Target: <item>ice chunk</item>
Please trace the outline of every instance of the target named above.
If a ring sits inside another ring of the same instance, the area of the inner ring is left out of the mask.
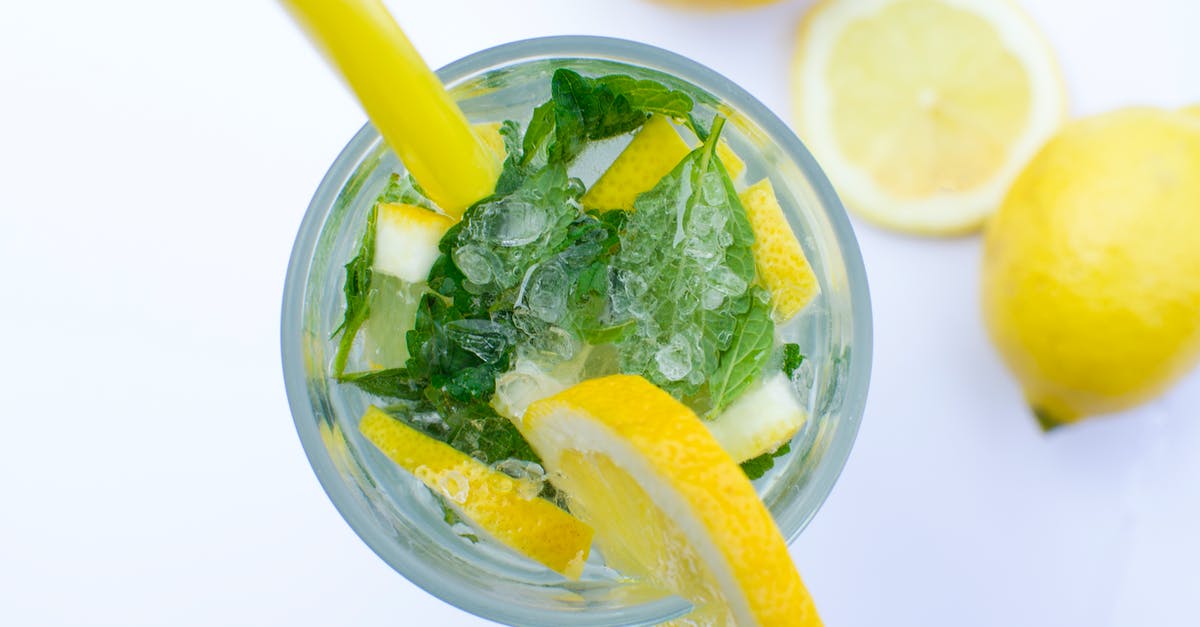
[[[446,326],[447,337],[452,341],[478,357],[486,363],[496,363],[503,357],[505,350],[516,340],[510,328],[490,320],[474,319],[462,319],[449,322]]]
[[[564,268],[559,263],[548,263],[540,266],[532,274],[524,286],[524,302],[532,313],[547,322],[555,323],[562,319],[566,312],[566,306],[570,280]]]
[[[535,241],[546,232],[549,225],[549,217],[545,208],[516,197],[509,197],[489,203],[481,208],[479,215],[472,222],[472,226],[479,239],[506,247],[524,246]]]
[[[479,285],[484,285],[490,282],[496,274],[502,263],[491,250],[476,244],[468,244],[454,249],[451,256],[455,264],[468,280]]]
[[[678,381],[683,379],[692,371],[693,348],[684,336],[678,334],[673,336],[667,344],[659,349],[655,355],[655,361],[662,376],[670,381]]]

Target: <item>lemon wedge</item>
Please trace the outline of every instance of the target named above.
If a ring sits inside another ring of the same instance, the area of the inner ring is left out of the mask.
[[[767,379],[757,386],[747,391],[713,420],[704,423],[723,449],[737,462],[742,462],[776,450],[785,443],[789,442],[804,424],[807,414],[799,402],[787,377],[780,373]]]
[[[463,516],[506,546],[570,579],[578,578],[589,553],[593,532],[590,527],[550,502],[536,496],[537,492],[506,474],[490,467],[442,442],[431,438],[371,406],[360,421],[359,428],[365,437],[393,461],[413,474]]]
[[[813,604],[789,556],[784,539],[744,473],[691,410],[639,376],[613,375],[584,381],[556,395],[531,404],[517,427],[544,460],[552,481],[566,494],[572,512],[595,529],[598,544],[609,565],[662,591],[677,594],[691,601],[706,624],[751,625],[821,625]]]
[[[774,316],[779,320],[786,321],[802,310],[820,292],[819,283],[798,241],[792,231],[775,194],[769,179],[764,179],[743,191],[740,198],[756,238],[752,248],[759,277],[771,292]]]
[[[615,209],[632,210],[634,201],[638,195],[651,189],[681,161],[692,149],[667,117],[662,115],[652,115],[630,142],[582,198],[585,208],[602,210]],[[717,147],[717,155],[733,180],[745,170],[745,164],[725,141],[720,140]]]
[[[413,283],[425,282],[433,264],[439,256],[438,244],[441,238],[454,222],[451,218],[419,206],[400,203],[384,203],[379,206],[376,229],[375,255],[373,265],[374,270]]]
[[[1005,0],[827,0],[814,7],[801,22],[793,68],[794,114],[798,132],[815,154],[847,206],[876,223],[899,230],[927,234],[950,234],[974,230],[997,208],[1014,178],[1064,120],[1066,98],[1056,58],[1032,22],[1017,8]]]

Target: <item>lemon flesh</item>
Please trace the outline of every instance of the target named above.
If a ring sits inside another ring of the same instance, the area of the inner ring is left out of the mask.
[[[582,382],[560,393],[531,404],[517,427],[543,459],[552,481],[566,494],[571,511],[595,529],[597,542],[606,560],[624,572],[658,589],[685,597],[698,608],[693,618],[708,624],[765,625],[821,625],[815,608],[789,556],[784,539],[744,473],[691,410],[639,376],[613,375]]]
[[[1200,352],[1200,149],[1200,126],[1185,114],[1147,109],[1128,109],[1069,123],[1038,155],[1016,181],[1005,202],[988,227],[983,262],[983,312],[992,339],[1019,380],[1034,411],[1045,427],[1129,408],[1160,393],[1194,364]]]
[[[795,114],[799,132],[812,149],[848,206],[874,222],[901,230],[931,234],[958,233],[976,228],[999,204],[1012,179],[1065,118],[1065,96],[1055,58],[1030,21],[1009,3],[992,0],[827,0],[813,8],[801,23],[794,66]]]
[[[571,579],[578,578],[589,553],[593,532],[590,527],[548,501],[537,496],[538,486],[528,485],[490,467],[444,443],[421,433],[371,406],[360,421],[359,428],[366,438],[393,461],[413,474],[468,520],[509,548]]]

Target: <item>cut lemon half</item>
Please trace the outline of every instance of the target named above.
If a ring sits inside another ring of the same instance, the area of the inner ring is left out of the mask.
[[[393,418],[375,407],[370,407],[360,421],[359,428],[365,437],[393,461],[413,474],[465,518],[509,548],[571,579],[578,578],[589,553],[593,532],[589,526],[548,501],[537,496],[539,490],[490,467],[444,443],[429,437]]]
[[[789,225],[769,180],[764,179],[745,190],[739,197],[756,236],[752,249],[759,276],[771,292],[773,312],[777,320],[786,321],[798,313],[820,292],[819,283],[799,243]]]
[[[595,529],[598,544],[609,565],[655,588],[687,598],[696,608],[688,620],[703,618],[702,624],[741,625],[821,625],[815,608],[789,556],[784,539],[744,473],[691,410],[639,376],[613,375],[582,382],[556,395],[531,404],[518,426],[545,463],[551,479],[566,495],[572,512]]]
[[[794,112],[797,129],[849,207],[878,224],[900,230],[928,234],[959,234],[976,228],[997,208],[1016,175],[1065,119],[1066,98],[1056,57],[1032,22],[1008,0],[825,0],[813,8],[801,22],[793,68]]]
[[[612,209],[632,210],[636,197],[652,188],[693,150],[667,117],[662,115],[652,115],[630,142],[582,198],[583,205],[589,209],[607,210]],[[722,139],[717,145],[717,155],[733,180],[745,170],[745,164]]]

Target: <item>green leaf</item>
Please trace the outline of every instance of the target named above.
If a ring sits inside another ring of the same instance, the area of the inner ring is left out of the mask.
[[[553,76],[551,82],[554,139],[547,149],[550,162],[568,163],[578,155],[588,140],[599,140],[630,132],[640,127],[652,113],[657,113],[688,122],[695,102],[685,93],[673,90],[653,80],[640,80],[624,75],[610,75],[591,79],[569,69],[558,69]],[[525,142],[526,162],[530,162],[537,149],[549,135],[551,113],[545,108],[549,103],[536,109]]]
[[[346,302],[343,320],[333,333],[333,337],[341,336],[334,358],[333,375],[340,378],[345,369],[353,342],[358,331],[369,315],[369,309],[378,207],[377,202],[368,213],[367,222],[358,252],[345,266],[346,272],[344,291]]]
[[[406,368],[393,368],[382,370],[352,373],[346,374],[339,378],[339,382],[352,384],[367,393],[378,397],[414,401],[422,399],[424,390],[427,385],[427,381],[412,376]]]
[[[783,358],[782,363],[782,370],[789,378],[793,378],[801,365],[806,358],[800,351],[799,345],[794,343],[785,343],[782,349]]]
[[[435,204],[429,199],[416,181],[409,175],[402,176],[394,172],[389,178],[388,182],[375,204],[386,203],[401,203],[419,206],[429,209],[435,209]]]
[[[755,288],[756,294],[752,297],[749,311],[739,321],[730,347],[721,354],[717,368],[708,379],[709,396],[711,405],[710,416],[720,412],[748,388],[761,374],[770,356],[774,338],[774,328],[768,294],[760,288]]]
[[[790,443],[785,443],[775,451],[764,454],[741,463],[741,467],[749,479],[754,480],[761,478],[766,472],[773,468],[776,458],[783,456],[790,452]]]
[[[649,191],[639,196],[620,233],[620,251],[615,255],[610,278],[615,321],[632,323],[618,346],[622,371],[641,375],[678,398],[700,403],[701,389],[718,369],[720,358],[736,338],[739,321],[751,307],[750,287],[754,282],[753,233],[724,167],[713,156],[723,121],[718,119],[708,140]],[[730,395],[722,388],[719,401],[723,403]]]

